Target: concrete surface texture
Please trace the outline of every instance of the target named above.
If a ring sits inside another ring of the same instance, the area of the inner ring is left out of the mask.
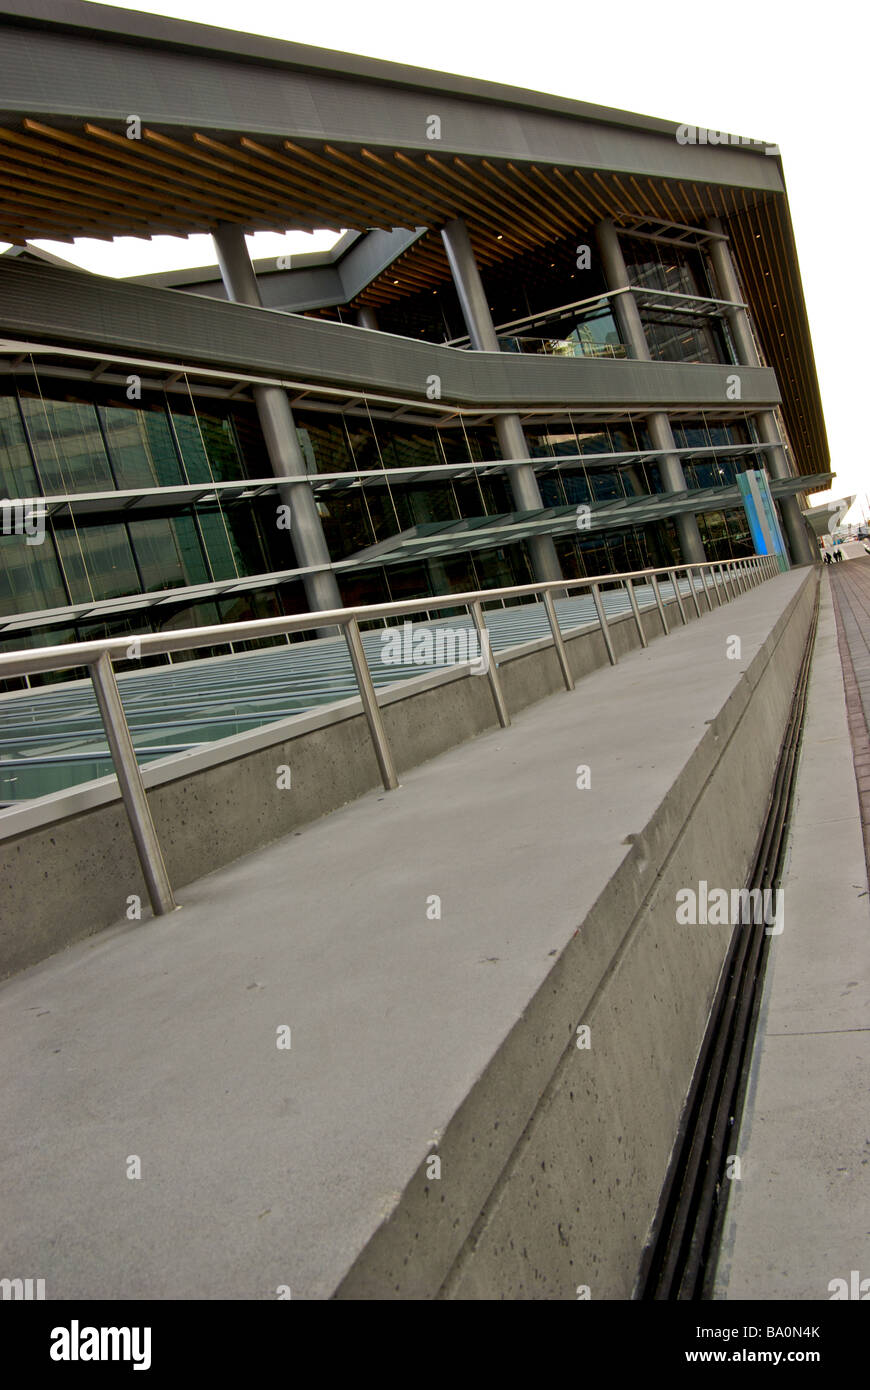
[[[47,1297],[275,1298],[282,1287],[303,1298],[330,1297],[411,1192],[426,1214],[403,1266],[362,1285],[362,1296],[436,1296],[481,1207],[496,1187],[550,1076],[596,1056],[575,1049],[575,1029],[598,998],[613,1015],[606,1086],[586,1082],[591,1098],[576,1125],[600,1124],[597,1250],[638,1248],[651,1215],[729,930],[673,926],[673,896],[651,909],[663,864],[675,882],[735,873],[751,853],[808,619],[817,575],[805,569],[782,575],[687,627],[523,712],[509,730],[489,732],[405,774],[398,793],[375,793],[189,886],[183,909],[169,918],[117,925],[8,981],[0,994],[3,1047],[2,1274],[46,1279]],[[539,1296],[574,1298],[574,1282],[595,1282],[572,1178],[580,1140],[557,1169],[578,1235],[552,1220],[541,1238],[560,1258],[560,1286],[544,1285]],[[618,1147],[625,1142],[632,1195],[620,1205]],[[729,801],[702,795],[727,762]],[[686,826],[692,824],[708,858],[680,849]],[[472,1265],[458,1296],[488,1296]],[[440,1174],[428,1169],[449,1130],[455,1139]],[[462,1107],[488,1076],[496,1078],[473,1113]],[[532,1277],[502,1296],[537,1296]],[[741,660],[726,655],[734,633],[742,638]],[[579,766],[591,770],[592,789],[578,788]],[[451,1174],[449,1154],[462,1150],[464,1167]],[[619,1229],[630,1218],[638,1226],[627,1243]],[[656,933],[640,930],[647,910]]]
[[[337,701],[278,722],[147,764],[142,772],[171,883],[176,889],[300,828],[382,784],[359,697]],[[115,777],[108,778],[0,811],[0,979],[24,968],[116,921],[129,893],[148,899]],[[380,692],[383,723],[400,774],[498,724],[487,679],[470,675],[467,664],[414,674]],[[526,639],[499,654],[499,670],[508,710],[514,713],[564,687],[551,639],[541,635],[541,614],[521,612],[509,626],[498,609],[492,622],[502,641],[512,634]],[[587,624],[565,637],[567,658],[575,678],[609,662],[601,632]],[[610,636],[617,655],[641,644],[626,598],[614,590]],[[657,608],[647,606],[641,615],[647,641],[662,636]],[[571,621],[588,619],[588,600],[571,600],[562,615]],[[205,663],[213,672],[252,661],[248,656]],[[276,775],[279,767],[292,767],[292,796]],[[687,619],[695,621],[694,604],[684,599]],[[680,623],[672,603],[672,623]]]
[[[825,575],[784,881],[784,931],[773,938],[742,1126],[733,1150],[741,1159],[741,1179],[732,1184],[717,1278],[717,1299],[823,1300],[832,1298],[831,1282],[859,1270],[861,1279],[870,1279],[870,1122],[868,1118],[868,1077],[870,1073],[870,918],[864,849],[829,578]],[[856,613],[853,640],[870,636],[867,608]],[[866,594],[867,566],[859,562],[865,574],[848,577]],[[839,573],[830,583],[850,584]]]
[[[863,557],[829,570],[845,691],[847,719],[853,752],[866,860],[870,868],[870,611],[870,558]]]

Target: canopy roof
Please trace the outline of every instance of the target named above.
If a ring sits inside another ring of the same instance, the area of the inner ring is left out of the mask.
[[[520,89],[72,0],[8,0],[0,14],[0,237],[18,244],[37,238],[189,235],[228,220],[248,230],[429,228],[358,291],[355,304],[379,305],[440,286],[450,276],[437,230],[453,217],[464,217],[482,266],[548,258],[548,248],[570,235],[588,241],[602,216],[626,228],[650,222],[696,226],[715,214],[723,218],[764,353],[784,389],[786,422],[799,466],[808,473],[828,467],[829,453],[781,165],[774,145],[681,143],[678,124]]]

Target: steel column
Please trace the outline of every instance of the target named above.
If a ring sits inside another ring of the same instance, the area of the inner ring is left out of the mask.
[[[731,254],[729,240],[724,238],[722,222],[714,217],[706,224],[714,236],[708,245],[719,295],[734,306],[726,311],[739,365],[756,368],[760,363],[749,316],[743,304],[743,298]],[[779,503],[793,564],[814,563],[815,558],[796,497],[782,498]],[[770,474],[775,478],[787,478],[794,475],[783,446],[774,410],[758,412],[756,423],[762,441],[773,446],[766,453]]]
[[[279,484],[278,493],[282,504],[289,507],[293,548],[300,567],[315,567],[315,571],[302,579],[310,609],[314,612],[340,608],[342,602],[312,489],[308,483]],[[253,395],[272,471],[277,476],[306,474],[309,470],[299,442],[294,419],[286,393],[280,386],[254,385]],[[253,307],[263,307],[255,272],[246,246],[243,227],[221,222],[212,232],[223,282],[229,300]]]
[[[497,354],[500,349],[476,259],[465,222],[457,217],[442,227],[441,235],[472,349]],[[514,503],[519,511],[544,510],[537,478],[530,464],[521,463],[506,469]],[[503,457],[507,459],[528,459],[529,451],[519,416],[515,412],[495,417],[496,431]],[[553,541],[548,535],[529,538],[527,543],[536,578],[542,581],[554,581],[563,577]]]
[[[630,280],[615,226],[611,219],[604,219],[594,228],[608,290],[626,291],[614,296],[613,305],[621,335],[635,360],[650,361],[651,357],[639,311],[630,286]],[[667,491],[684,492],[687,486],[668,415],[663,411],[655,411],[648,418],[648,428],[654,448],[663,452],[658,461],[663,482]],[[696,518],[693,514],[679,513],[673,517],[683,559],[687,563],[704,561],[705,553]]]

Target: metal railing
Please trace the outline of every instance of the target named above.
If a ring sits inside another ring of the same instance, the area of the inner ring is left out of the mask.
[[[700,594],[710,610],[730,599],[780,572],[776,556],[755,555],[741,559],[701,563],[471,591],[372,605],[181,630],[168,633],[116,638],[0,654],[0,679],[85,667],[90,675],[119,786],[154,913],[161,916],[177,907],[170,883],[114,671],[113,659],[127,659],[134,641],[138,657],[260,639],[275,635],[338,627],[345,639],[384,788],[393,791],[399,784],[360,630],[360,622],[465,607],[477,632],[482,653],[486,628],[482,604],[524,597],[539,597],[544,606],[565,689],[575,689],[553,596],[586,590],[590,593],[610,665],[618,663],[601,594],[602,585],[624,588],[642,647],[648,644],[634,585],[639,580],[650,584],[664,635],[670,630],[658,577],[668,577],[682,624],[687,622],[680,581],[683,577],[697,617],[701,616]],[[510,719],[494,654],[486,672],[499,725],[509,727]]]

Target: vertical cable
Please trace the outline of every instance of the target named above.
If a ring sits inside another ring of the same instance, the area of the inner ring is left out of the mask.
[[[475,462],[471,457],[471,448],[465,424],[464,416],[461,412],[459,417],[464,439],[469,463],[472,467],[474,474],[475,480],[477,484],[484,516],[489,515],[482,487],[479,469],[475,466]]]
[[[385,476],[387,490],[394,514],[397,532],[403,530],[395,503],[386,467],[384,462],[376,429],[366,397],[364,395],[363,399],[376,447],[380,464]]]
[[[74,490],[67,480],[52,429],[33,354],[29,354],[50,440],[61,479],[64,488],[71,496]],[[79,551],[91,601],[96,602],[88,568],[70,500],[68,504],[72,529]],[[56,550],[60,559],[62,573],[71,599],[72,595],[59,547]]]
[[[361,479],[360,487],[372,535],[373,541],[377,544],[378,538],[368,501],[366,491],[365,479]],[[342,413],[341,418],[353,464],[357,474],[361,474],[356,458],[350,433],[344,413]]]
[[[187,374],[185,370],[184,377],[193,415],[212,485],[216,483],[198,417]],[[215,486],[215,496],[218,510],[223,526],[236,578],[241,578],[236,560],[235,553],[221,502],[219,489]]]

